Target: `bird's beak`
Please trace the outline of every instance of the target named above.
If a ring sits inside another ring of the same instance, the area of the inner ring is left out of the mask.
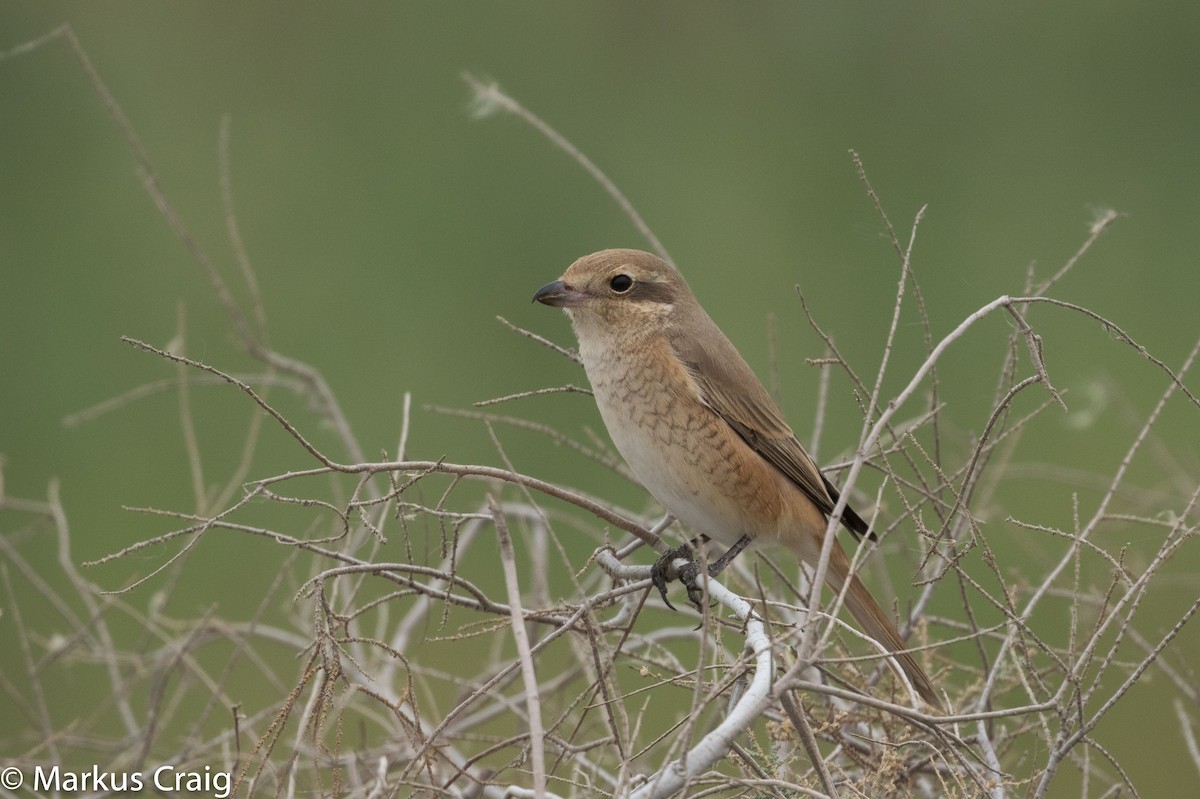
[[[585,293],[570,287],[559,279],[539,288],[531,300],[555,307],[568,308],[579,305],[588,297]]]

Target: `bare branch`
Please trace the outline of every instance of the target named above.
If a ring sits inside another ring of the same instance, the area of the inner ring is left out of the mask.
[[[622,192],[616,186],[591,160],[551,126],[501,90],[496,83],[484,83],[469,73],[463,73],[462,77],[474,92],[473,103],[473,114],[479,118],[486,117],[498,110],[513,114],[533,127],[592,176],[627,215],[654,251],[665,261],[674,265],[667,251]]]

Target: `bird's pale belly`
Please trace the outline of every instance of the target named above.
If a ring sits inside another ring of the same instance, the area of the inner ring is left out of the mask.
[[[669,511],[694,534],[702,534],[729,547],[745,534],[757,538],[775,538],[780,504],[777,474],[758,459],[750,463],[738,459],[728,426],[698,401],[662,390],[646,395],[600,386],[596,392],[597,403],[613,442],[639,481]]]

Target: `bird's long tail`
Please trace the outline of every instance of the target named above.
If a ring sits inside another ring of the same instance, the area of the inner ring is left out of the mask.
[[[890,652],[918,693],[928,704],[939,710],[945,709],[929,678],[913,656],[906,651],[907,646],[865,585],[856,575],[850,573],[850,563],[840,545],[835,542],[828,569],[827,581],[833,590],[839,592],[848,580],[849,586],[845,593],[845,605],[864,632],[881,644]]]

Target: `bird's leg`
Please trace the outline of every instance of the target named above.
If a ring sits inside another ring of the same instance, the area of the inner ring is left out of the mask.
[[[651,568],[651,579],[668,607],[675,611],[667,596],[667,582],[678,578],[687,589],[689,601],[699,610],[703,610],[703,592],[698,582],[701,567],[695,561],[695,547],[710,540],[705,536],[700,536],[688,543],[670,550],[659,558]],[[751,543],[750,537],[744,535],[719,558],[707,566],[707,572],[710,577],[716,577],[728,566],[731,561]],[[676,559],[685,559],[688,563],[676,570],[673,564]]]
[[[709,577],[715,577],[721,573],[751,542],[751,538],[747,535],[743,535],[718,559],[709,565]]]

